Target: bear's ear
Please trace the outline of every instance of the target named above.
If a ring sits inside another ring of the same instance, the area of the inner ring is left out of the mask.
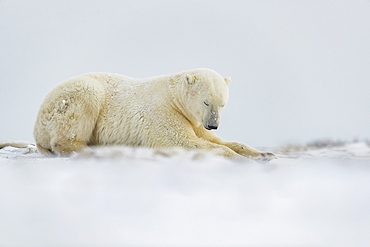
[[[228,86],[231,81],[231,77],[225,77],[224,80],[225,81]]]
[[[187,82],[189,85],[194,84],[195,80],[195,77],[189,74],[187,74],[186,77]]]

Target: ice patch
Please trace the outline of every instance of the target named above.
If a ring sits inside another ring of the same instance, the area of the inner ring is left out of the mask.
[[[232,162],[209,153],[190,152],[179,149],[160,151],[156,150],[115,147],[102,147],[84,151],[69,158],[41,158],[38,153],[32,153],[35,147],[19,148],[6,147],[0,150],[0,246],[212,246],[366,246],[370,241],[368,230],[370,226],[370,166],[369,147],[364,141],[317,147],[306,145],[299,149],[289,149],[277,154],[279,158],[266,164]]]
[[[370,159],[370,145],[366,142],[356,142],[344,143],[346,142],[317,142],[311,143],[307,145],[291,145],[277,149],[277,152],[281,154],[281,157],[298,158],[330,159]]]
[[[41,158],[45,157],[42,154],[38,153],[37,147],[31,144],[28,144],[26,147],[20,148],[12,146],[6,146],[0,149],[0,158],[13,159],[30,159]]]
[[[232,162],[215,154],[215,153],[209,151],[199,150],[186,150],[182,148],[153,149],[147,148],[138,148],[119,146],[104,146],[102,147],[89,147],[74,155],[72,159],[134,159],[141,160],[158,161],[162,161],[168,159],[175,161],[179,160],[184,161],[199,161],[203,160],[208,162],[217,161]]]

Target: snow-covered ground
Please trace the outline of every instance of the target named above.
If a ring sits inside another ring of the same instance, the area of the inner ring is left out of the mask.
[[[4,147],[0,152],[0,246],[370,246],[370,146],[365,142],[337,143],[317,143],[308,145],[283,147],[275,150],[279,158],[266,164],[233,162],[209,154],[185,151],[180,149],[161,151],[112,147],[99,148],[68,158],[45,158],[31,145],[25,148]]]

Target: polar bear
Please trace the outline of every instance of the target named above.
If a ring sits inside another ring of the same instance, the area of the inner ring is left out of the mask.
[[[139,146],[154,148],[182,147],[188,149],[198,149],[213,150],[224,157],[237,158],[246,157],[267,160],[275,158],[274,154],[260,152],[244,144],[224,141],[212,131],[218,128],[220,121],[220,111],[226,106],[228,99],[228,85],[231,78],[225,78],[211,69],[195,69],[179,73],[143,79],[138,79],[112,73],[89,73],[74,77],[56,86],[45,98],[39,110],[34,129],[34,135],[38,149],[43,153],[50,154],[67,155],[91,145],[116,145]]]

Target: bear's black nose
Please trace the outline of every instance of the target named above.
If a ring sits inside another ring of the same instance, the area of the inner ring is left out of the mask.
[[[207,129],[210,130],[215,129],[213,130],[217,130],[218,126],[208,125],[207,124]]]

